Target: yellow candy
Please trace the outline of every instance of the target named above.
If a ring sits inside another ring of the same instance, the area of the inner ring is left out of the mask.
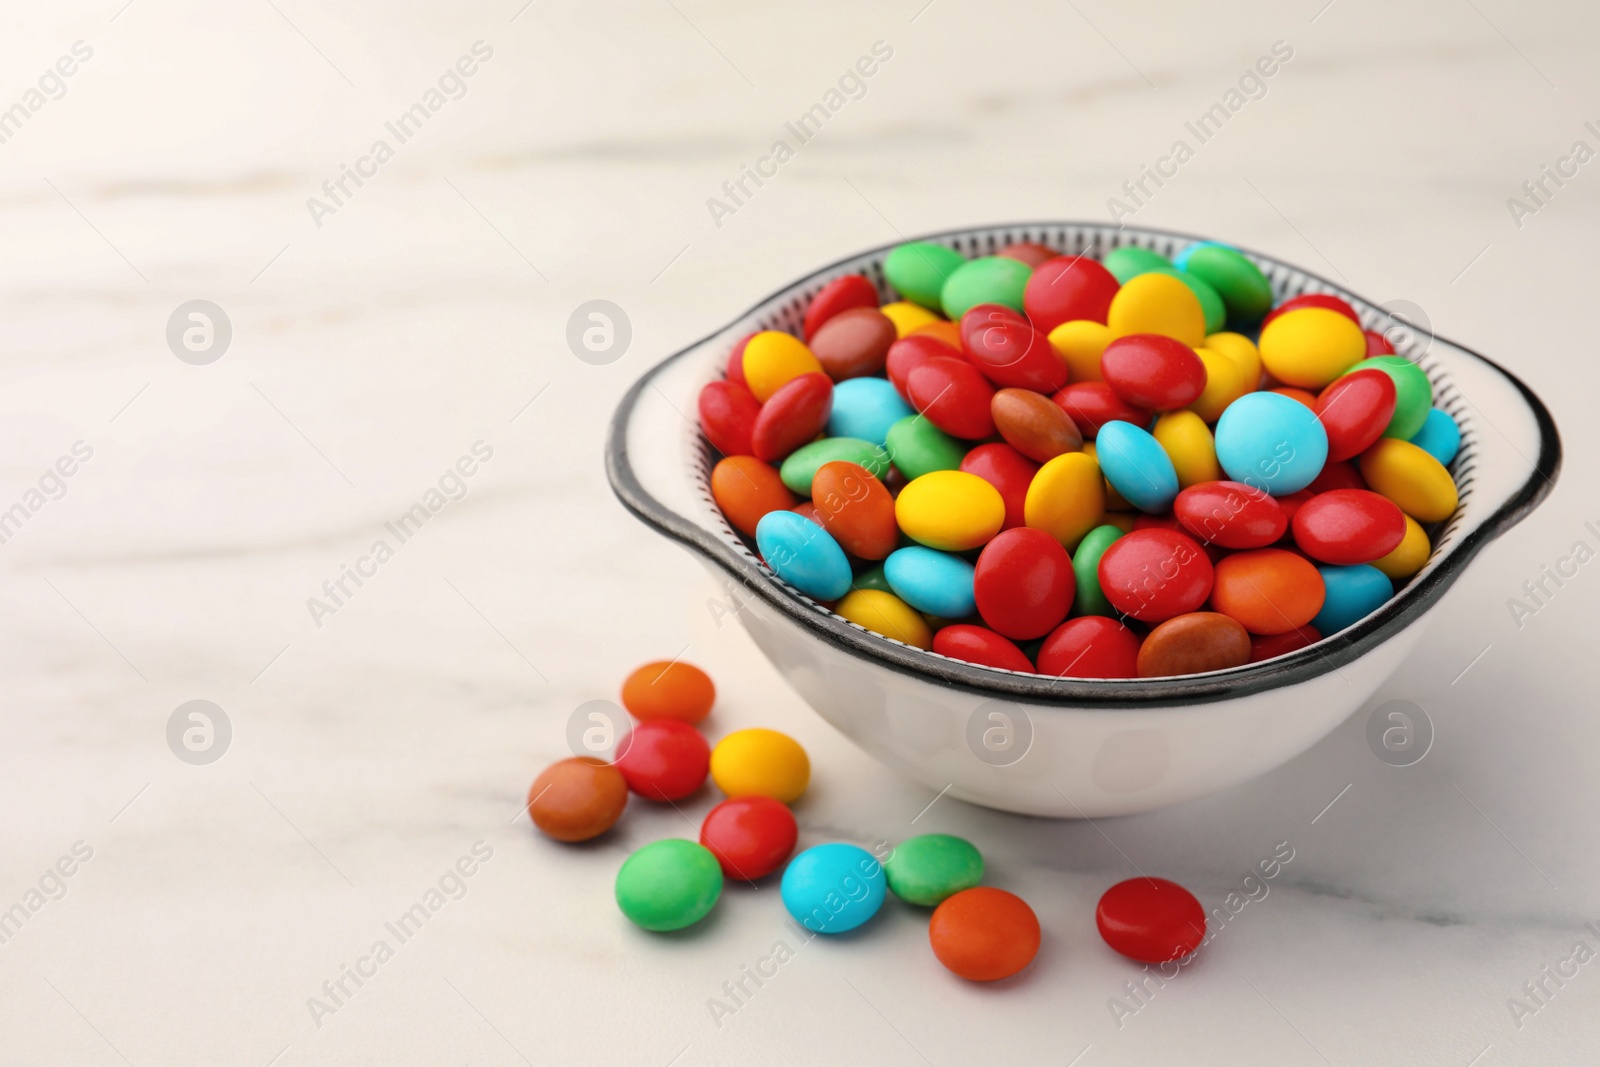
[[[1391,500],[1406,514],[1420,523],[1438,522],[1448,518],[1459,503],[1456,487],[1447,469],[1425,450],[1405,440],[1383,438],[1362,454],[1359,459],[1360,472],[1370,488]]]
[[[1052,346],[1068,365],[1070,382],[1103,381],[1100,365],[1101,354],[1115,336],[1106,325],[1090,320],[1072,320],[1059,325],[1049,333],[1048,338]]]
[[[1206,336],[1204,348],[1230,356],[1244,371],[1244,376],[1249,388],[1253,390],[1259,386],[1262,366],[1260,354],[1256,344],[1247,337],[1237,333],[1224,331]]]
[[[1388,554],[1372,562],[1373,566],[1393,580],[1406,579],[1418,572],[1426,563],[1431,552],[1431,546],[1428,538],[1419,523],[1405,514],[1405,533],[1400,544]]]
[[[1317,390],[1330,383],[1366,356],[1366,340],[1359,326],[1343,314],[1326,308],[1304,307],[1280,315],[1267,325],[1260,337],[1260,357],[1268,372],[1287,385]]]
[[[1105,508],[1109,511],[1134,511],[1134,505],[1127,501],[1108,480],[1103,479],[1105,499]],[[1085,441],[1081,447],[1082,451],[1098,463],[1097,449],[1094,441]]]
[[[838,615],[867,629],[921,649],[932,649],[932,631],[923,616],[893,594],[877,589],[860,589],[847,594],[834,609]]]
[[[1057,456],[1044,464],[1032,481],[1025,497],[1024,512],[1025,525],[1049,533],[1070,550],[1093,528],[1101,522],[1106,508],[1105,482],[1096,460],[1082,451]]]
[[[1108,328],[1114,337],[1146,333],[1162,334],[1196,348],[1203,344],[1205,336],[1205,316],[1199,301],[1190,288],[1179,279],[1166,274],[1150,273],[1137,276],[1121,286],[1113,298],[1108,313]]]
[[[730,797],[753,795],[767,796],[788,804],[804,793],[809,781],[809,760],[803,748],[787,735],[770,729],[753,728],[738,731],[725,737],[713,748],[710,758],[710,774],[717,786]]]
[[[1221,480],[1223,475],[1216,456],[1213,435],[1201,416],[1192,411],[1172,411],[1159,417],[1151,433],[1171,460],[1178,477],[1180,489],[1203,482]]]
[[[920,327],[943,321],[940,317],[920,306],[906,301],[899,301],[884,305],[878,309],[893,322],[896,328],[898,338],[902,338]]]
[[[999,532],[1004,522],[1005,510],[1003,499],[993,485],[976,475],[956,470],[930,472],[912,480],[901,491],[895,503],[895,516],[901,531],[919,543],[939,550],[959,552],[982,546]]]
[[[741,360],[747,385],[753,395],[760,401],[764,402],[787,382],[803,374],[824,372],[822,366],[805,344],[792,335],[776,331],[764,331],[754,336],[747,343]]]
[[[1206,423],[1215,423],[1229,404],[1253,389],[1260,376],[1259,365],[1253,375],[1233,357],[1206,347],[1194,349],[1206,369],[1206,383],[1201,395],[1186,409],[1196,414]]]

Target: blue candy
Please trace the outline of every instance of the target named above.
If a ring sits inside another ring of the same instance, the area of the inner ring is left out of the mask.
[[[863,377],[841,381],[834,386],[831,412],[826,427],[827,436],[859,438],[883,448],[889,427],[901,419],[916,414],[914,410],[899,394],[886,378]]]
[[[864,849],[846,843],[831,843],[808,848],[792,860],[782,876],[780,891],[785,909],[808,929],[825,934],[837,934],[856,928],[872,918],[883,904],[886,893],[886,880],[881,863]]]
[[[1317,569],[1323,578],[1325,593],[1324,605],[1310,623],[1321,635],[1327,637],[1353,624],[1374,611],[1393,596],[1393,585],[1388,577],[1371,565],[1360,564],[1349,566],[1319,565]]]
[[[1215,445],[1218,461],[1230,478],[1280,497],[1307,487],[1319,475],[1327,458],[1328,444],[1325,430],[1313,411],[1290,397],[1265,391],[1248,393],[1227,406],[1215,428]]]
[[[894,593],[913,608],[943,618],[964,618],[975,612],[974,565],[956,555],[923,546],[908,546],[892,552],[883,563],[885,577]]]
[[[1431,408],[1420,430],[1411,439],[1411,443],[1427,452],[1445,466],[1450,464],[1460,447],[1461,433],[1454,419],[1446,412],[1438,408]]]
[[[1161,513],[1168,509],[1180,489],[1175,469],[1167,453],[1150,432],[1118,419],[1102,426],[1096,438],[1096,459],[1107,481],[1127,500],[1140,510],[1150,513]]]
[[[794,512],[780,510],[771,512],[761,518],[756,527],[756,542],[761,555],[777,575],[804,594],[818,600],[835,600],[850,590],[852,571],[846,554],[830,534],[817,524]]]

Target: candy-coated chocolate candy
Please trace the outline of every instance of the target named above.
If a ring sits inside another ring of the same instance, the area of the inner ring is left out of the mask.
[[[1114,336],[1151,333],[1167,336],[1190,346],[1202,345],[1206,332],[1206,321],[1200,301],[1181,279],[1160,273],[1146,273],[1126,281],[1114,297],[1108,312],[1107,324]]]
[[[1355,463],[1347,460],[1339,462],[1329,461],[1306,491],[1314,495],[1340,489],[1367,489],[1366,484]]]
[[[1315,411],[1328,437],[1328,459],[1335,462],[1350,459],[1363,451],[1381,437],[1391,421],[1395,410],[1396,390],[1393,377],[1376,368],[1348,372],[1327,386],[1316,399]]]
[[[905,301],[898,301],[882,305],[879,310],[895,324],[898,337],[903,339],[910,334],[923,328],[944,321],[936,314],[917,304]]]
[[[1174,501],[1174,516],[1185,530],[1200,541],[1231,549],[1250,549],[1266,547],[1282,538],[1288,527],[1288,516],[1273,498],[1261,490],[1234,481],[1212,481],[1185,488]]]
[[[1154,627],[1142,643],[1137,660],[1138,676],[1145,678],[1195,674],[1232,668],[1249,662],[1251,650],[1249,634],[1238,621],[1225,614],[1201,611],[1175,616]]]
[[[1333,311],[1340,314],[1359,326],[1359,317],[1353,308],[1345,301],[1338,297],[1327,294],[1312,293],[1302,295],[1288,299],[1269,313],[1263,323],[1263,328],[1284,314],[1301,308],[1319,308]]]
[[[1038,673],[1055,677],[1125,679],[1136,677],[1140,637],[1123,623],[1107,616],[1086,616],[1067,620],[1044,640],[1037,655]]]
[[[1189,405],[1201,395],[1206,381],[1204,364],[1189,345],[1158,334],[1134,334],[1120,337],[1107,346],[1100,359],[1103,379],[1130,405],[1153,411],[1172,411]]]
[[[890,462],[887,452],[868,441],[845,437],[823,437],[797,449],[784,460],[779,470],[780,476],[787,487],[801,496],[813,495],[813,483],[817,471],[829,462],[849,462],[857,465],[881,479],[889,472]]]
[[[1212,592],[1213,567],[1207,555],[1195,541],[1185,534],[1159,529],[1136,530],[1113,542],[1102,555],[1099,567],[1100,585],[1111,605],[1124,615],[1153,624],[1198,609]]]
[[[1166,452],[1151,434],[1129,423],[1114,421],[1102,426],[1096,440],[1096,458],[1106,479],[1120,495],[1142,511],[1163,512],[1169,507],[1180,489],[1177,474]]]
[[[1294,552],[1276,548],[1264,548],[1233,553],[1216,564],[1211,600],[1213,609],[1236,620],[1252,634],[1274,634],[1289,631],[1309,623],[1323,607],[1325,593],[1318,569],[1310,562]]]
[[[922,415],[913,415],[894,423],[886,436],[885,448],[896,470],[912,480],[933,472],[955,470],[959,468],[967,451],[966,446],[946,434]]]
[[[1046,395],[1028,389],[1004,388],[996,392],[991,400],[991,414],[997,430],[1007,443],[1028,458],[1042,463],[1062,454],[1079,450],[1083,443],[1082,435],[1070,417]]]
[[[895,517],[895,502],[881,482],[862,466],[848,461],[831,461],[818,469],[810,487],[819,523],[850,556],[865,560],[881,560],[894,550],[899,532]]]
[[[897,330],[893,322],[880,312],[875,306],[846,309],[828,319],[810,340],[809,344],[813,354],[828,375],[837,381],[882,373],[888,348],[897,340]]]
[[[1251,635],[1251,653],[1250,662],[1257,662],[1282,656],[1309,646],[1321,640],[1321,635],[1313,626],[1307,625],[1280,634],[1260,635]]]
[[[1323,607],[1310,622],[1323,636],[1330,636],[1348,627],[1374,611],[1393,596],[1393,586],[1389,578],[1371,564],[1348,566],[1321,565],[1317,569],[1322,577],[1326,592]]]
[[[1094,439],[1104,425],[1113,421],[1121,421],[1140,426],[1146,425],[1150,420],[1150,413],[1127,402],[1105,381],[1071,382],[1053,396],[1052,400],[1071,417],[1085,439]]]
[[[1065,322],[1049,331],[1048,338],[1052,346],[1068,365],[1070,382],[1097,382],[1103,380],[1100,363],[1104,349],[1115,339],[1109,328],[1100,322],[1084,319]]]
[[[713,469],[710,481],[712,496],[722,513],[735,528],[748,536],[754,536],[760,519],[770,512],[787,510],[796,503],[795,497],[784,484],[777,470],[752,456],[729,456],[719,461]]]
[[[1096,527],[1083,537],[1072,556],[1076,588],[1072,612],[1078,616],[1111,615],[1112,609],[1099,585],[1098,567],[1100,558],[1108,546],[1125,533],[1119,527],[1109,524]]]
[[[1206,915],[1198,900],[1184,887],[1166,879],[1141,876],[1114,885],[1103,894],[1096,908],[1096,923],[1102,938],[1115,952],[1139,962],[1158,964],[1181,959],[1195,952],[1205,940]]]
[[[1452,462],[1460,447],[1461,433],[1456,421],[1446,412],[1438,408],[1430,408],[1421,429],[1410,439],[1411,443],[1427,452],[1442,465],[1447,466]]]
[[[1207,282],[1220,296],[1226,306],[1228,318],[1234,322],[1251,323],[1259,321],[1271,306],[1272,294],[1270,282],[1255,264],[1235,249],[1212,242],[1201,242],[1189,248],[1175,260],[1175,265]]]
[[[842,599],[834,610],[840,616],[869,630],[917,648],[938,650],[930,627],[922,615],[892,592],[882,568],[874,568],[873,573],[883,576],[883,588],[863,586],[862,576],[858,576],[855,588]]]
[[[958,438],[977,440],[994,434],[994,426],[990,406],[994,390],[988,381],[971,363],[957,357],[936,357],[927,360],[911,370],[906,379],[906,397],[916,409],[942,430]]]
[[[884,561],[885,574],[895,595],[917,610],[941,618],[961,618],[971,615],[975,609],[974,590],[974,566],[959,556],[918,545],[897,549]]]
[[[1055,258],[1060,258],[1059,253],[1047,246],[1040,243],[1023,241],[1010,244],[996,252],[996,256],[1005,256],[1019,261],[1035,269],[1045,262]]]
[[[1389,355],[1365,359],[1352,367],[1351,372],[1369,369],[1380,369],[1392,378],[1396,387],[1395,413],[1383,434],[1383,437],[1410,440],[1419,432],[1426,421],[1432,404],[1432,385],[1426,374],[1419,366],[1402,356]]]
[[[960,326],[964,353],[969,361],[992,382],[999,386],[1024,388],[1044,393],[1053,392],[1065,384],[1068,374],[1067,364],[1056,352],[1045,335],[1020,315],[1000,305],[982,304],[971,309],[962,317]]]
[[[819,525],[822,524],[815,505],[811,500],[802,500],[789,510],[802,517]]]
[[[959,353],[962,347],[959,324],[942,319],[938,319],[918,327],[908,336],[925,337],[941,342]]]
[[[1058,256],[1036,266],[1024,290],[1024,310],[1029,320],[1040,330],[1048,334],[1065,322],[1084,320],[1104,325],[1113,299],[1121,283],[1101,264],[1085,256]]]
[[[618,744],[615,764],[631,791],[651,800],[675,801],[691,795],[703,784],[709,768],[709,747],[705,739],[693,726],[677,719],[657,718],[638,723]]]
[[[995,981],[1015,975],[1027,967],[1037,954],[1041,938],[1039,921],[1030,906],[1016,896],[998,888],[978,886],[954,894],[937,906],[929,922],[929,937],[935,956],[953,973],[970,981]]]
[[[895,389],[903,398],[907,396],[907,380],[912,370],[934,358],[963,356],[960,349],[947,344],[942,339],[926,335],[914,335],[902,338],[891,345],[886,357],[885,373]]]
[[[941,245],[921,241],[903,244],[890,251],[884,262],[884,274],[890,285],[905,298],[925,308],[939,308],[941,293],[948,279],[967,262],[960,253]]]
[[[1363,330],[1367,343],[1367,357],[1394,354],[1395,350],[1392,344],[1384,334],[1371,330]]]
[[[741,362],[745,383],[756,399],[764,403],[789,381],[802,375],[823,373],[823,368],[807,346],[793,335],[775,331],[763,331],[753,336],[746,342]]]
[[[825,429],[828,436],[862,439],[880,447],[885,444],[888,430],[894,423],[916,413],[900,395],[892,383],[881,378],[867,377],[838,382],[834,387],[831,412]]]
[[[1219,462],[1230,478],[1280,497],[1306,487],[1319,474],[1327,455],[1327,436],[1314,412],[1305,405],[1271,392],[1252,392],[1229,406],[1216,425],[1215,446]]]
[[[625,808],[628,792],[626,781],[620,772],[610,764],[588,757],[576,757],[559,761],[547,768],[535,779],[529,792],[528,808],[533,824],[546,835],[560,841],[573,842],[589,840],[603,833],[615,824]]]
[[[989,483],[1000,493],[1005,509],[1002,529],[1011,529],[1025,524],[1027,494],[1040,466],[1008,444],[997,442],[974,447],[962,460],[960,468],[963,472],[976,475]]]
[[[1030,673],[1034,670],[1033,664],[1014,642],[985,627],[966,624],[954,624],[943,627],[933,637],[932,650],[941,655],[999,669]]]
[[[649,662],[637,668],[624,680],[621,691],[622,705],[637,719],[643,721],[662,718],[674,719],[693,724],[701,722],[710,713],[715,700],[716,690],[711,678],[704,670],[680,660]]]
[[[1419,571],[1426,564],[1431,553],[1431,546],[1427,534],[1411,516],[1404,516],[1405,533],[1399,545],[1385,556],[1373,561],[1371,565],[1392,580],[1399,581],[1410,577]]]
[[[984,866],[981,854],[969,841],[952,835],[933,833],[910,838],[898,844],[883,865],[889,889],[902,900],[915,905],[936,906],[954,894],[978,885],[983,878]]]
[[[817,600],[827,601],[839,598],[849,590],[852,576],[848,560],[839,544],[818,524],[787,511],[774,511],[762,517],[756,528],[755,537],[760,554],[775,574],[805,595]]]
[[[1143,274],[1174,266],[1170,260],[1156,252],[1135,246],[1125,246],[1110,250],[1102,256],[1101,262],[1105,269],[1114,276],[1120,285],[1125,285],[1134,278]]]
[[[1362,454],[1359,461],[1361,474],[1371,489],[1393,501],[1400,509],[1420,523],[1442,522],[1453,513],[1458,503],[1457,489],[1447,469],[1429,453],[1409,442],[1385,437]]]
[[[1338,489],[1317,494],[1297,510],[1293,522],[1293,534],[1296,545],[1311,558],[1321,562],[1342,565],[1369,563],[1386,555],[1399,545],[1405,534],[1404,515],[1394,503],[1379,494],[1363,489]]]
[[[879,294],[870,280],[858,273],[839,277],[824,285],[808,305],[803,322],[803,335],[808,342],[813,338],[823,324],[844,311],[856,308],[877,308],[879,304]]]
[[[1099,466],[1095,460],[1080,451],[1057,456],[1042,466],[1028,487],[1024,507],[1025,526],[1045,531],[1070,550],[1085,534],[1098,525],[1105,510],[1104,480]]]
[[[982,304],[1000,304],[1020,313],[1023,309],[1024,290],[1033,269],[1027,264],[1009,257],[987,256],[965,262],[949,275],[941,294],[941,303],[946,317],[953,321],[960,319],[970,308]]]
[[[1252,339],[1235,332],[1224,331],[1208,335],[1204,343],[1205,348],[1228,356],[1244,371],[1248,389],[1255,389],[1258,385],[1261,377],[1262,367],[1259,351]]]
[[[1309,391],[1295,387],[1285,386],[1278,386],[1267,391],[1288,398],[1314,412],[1316,405],[1316,396]]]
[[[1262,361],[1269,373],[1284,384],[1311,389],[1320,389],[1350,369],[1365,358],[1366,342],[1358,324],[1338,312],[1318,307],[1302,307],[1272,318],[1262,331],[1259,344]]]
[[[1308,488],[1274,498],[1284,514],[1288,522],[1292,523],[1294,515],[1303,504],[1316,494]]]
[[[892,593],[880,563],[856,574],[852,582],[852,591],[863,590],[875,590]]]
[[[1110,525],[1124,533],[1131,532],[1138,520],[1147,516],[1126,509],[1118,511],[1108,510],[1103,517],[1105,524]]]
[[[1227,318],[1226,306],[1220,295],[1207,282],[1188,272],[1174,267],[1163,269],[1155,273],[1166,274],[1183,282],[1191,291],[1200,303],[1204,320],[1206,332],[1210,333],[1221,329]]]
[[[1204,368],[1205,384],[1200,394],[1187,408],[1207,422],[1215,423],[1229,404],[1253,389],[1259,376],[1259,371],[1252,374],[1232,356],[1203,347],[1193,350]]]
[[[1213,435],[1203,419],[1191,410],[1167,412],[1159,417],[1150,433],[1168,456],[1175,471],[1180,489],[1222,478],[1222,472],[1216,457]]]
[[[768,462],[780,460],[821,433],[831,411],[833,384],[824,373],[798,375],[779,387],[762,405],[753,425],[751,437],[751,451],[758,458]]]
[[[1041,530],[1020,527],[1000,533],[985,546],[976,563],[973,581],[977,609],[986,624],[1001,635],[1016,640],[1028,640],[1045,636],[1065,619],[1074,599],[1076,583],[1072,562],[1067,552],[1055,538]]]
[[[792,803],[803,794],[809,782],[810,764],[804,749],[790,737],[778,731],[762,728],[751,728],[734,732],[721,739],[710,753],[710,774],[718,788],[730,796],[766,796],[786,804]]]
[[[886,879],[880,862],[864,849],[845,843],[828,843],[804,850],[791,862],[783,874],[780,891],[783,904],[791,916],[809,929],[819,933],[835,934],[854,929],[871,919],[882,906],[886,893]]]
[[[961,471],[937,471],[916,478],[903,489],[896,500],[896,517],[902,532],[918,542],[934,549],[957,552],[980,547],[1001,530],[1005,516],[1005,506],[998,490],[979,476]]]
[[[744,377],[743,364],[743,356],[746,345],[757,334],[751,333],[740,339],[734,346],[731,351],[726,365],[725,376],[727,380],[741,386],[748,387]]]
[[[701,430],[714,448],[726,456],[752,454],[751,437],[761,406],[746,388],[736,383],[724,380],[709,383],[701,389],[698,399],[698,408]]]
[[[779,869],[792,853],[798,837],[796,820],[787,805],[767,796],[756,795],[732,797],[720,803],[706,815],[700,831],[700,843],[715,856],[725,877],[753,882]]]
[[[723,886],[723,874],[717,859],[704,845],[683,839],[669,838],[650,843],[632,853],[618,871],[614,892],[618,906],[627,918],[643,929],[660,932],[682,929],[702,920],[716,904]]]

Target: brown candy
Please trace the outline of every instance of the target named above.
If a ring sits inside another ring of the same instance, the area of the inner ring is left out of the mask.
[[[991,401],[991,414],[997,429],[1008,444],[1029,458],[1042,463],[1059,455],[1080,450],[1083,443],[1082,435],[1071,417],[1049,398],[1037,392],[1019,388],[1004,388],[995,393]]]
[[[1201,673],[1243,665],[1250,661],[1252,648],[1249,634],[1239,622],[1228,616],[1212,612],[1189,612],[1166,620],[1152,630],[1141,645],[1137,661],[1138,676],[1146,678]]]
[[[899,532],[895,512],[895,501],[881,482],[863,467],[847,461],[833,461],[820,466],[813,479],[812,490],[816,521],[828,531],[846,552],[860,559],[873,560],[885,559],[897,547]]]
[[[535,779],[529,793],[528,808],[535,826],[550,837],[567,842],[586,841],[605,832],[618,820],[627,802],[628,790],[623,774],[610,764],[590,757],[576,757],[563,760],[551,765]]]
[[[851,378],[882,374],[889,346],[895,342],[898,334],[894,323],[876,308],[857,307],[845,310],[826,320],[809,342],[810,349],[834,382]]]

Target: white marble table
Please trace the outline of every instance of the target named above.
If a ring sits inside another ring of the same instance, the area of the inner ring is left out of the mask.
[[[619,1063],[1493,1064],[1594,1062],[1600,963],[1550,981],[1579,940],[1600,950],[1593,704],[1599,563],[1587,565],[1519,628],[1506,601],[1598,525],[1592,251],[1600,173],[1560,162],[1598,117],[1594,10],[1578,3],[1303,4],[994,6],[953,0],[755,6],[695,0],[570,4],[106,0],[10,10],[0,52],[0,303],[7,329],[0,386],[0,512],[22,503],[0,553],[5,700],[0,739],[0,908],[24,907],[0,950],[0,1061],[8,1064]],[[646,367],[805,270],[901,234],[1003,219],[1101,217],[1146,164],[1174,174],[1135,203],[1137,221],[1226,237],[1423,309],[1439,331],[1501,359],[1551,400],[1570,461],[1553,499],[1472,567],[1420,651],[1378,696],[1421,705],[1438,733],[1425,761],[1395,769],[1367,750],[1363,713],[1276,774],[1183,808],[1092,825],[1018,818],[933,798],[857,753],[787,690],[736,625],[717,626],[703,569],[622,512],[600,471],[603,427],[619,395]],[[623,923],[609,898],[616,864],[641,842],[693,830],[676,812],[634,808],[619,831],[589,848],[558,848],[514,818],[533,773],[564,752],[567,716],[642,659],[680,654],[711,669],[722,688],[713,733],[763,723],[794,733],[813,753],[816,784],[798,809],[804,843],[952,831],[981,844],[994,882],[1033,902],[1047,934],[1032,970],[995,989],[962,985],[931,960],[921,915],[892,905],[862,935],[805,946],[718,1025],[707,1005],[786,937],[774,886],[730,888],[711,921],[684,936],[650,937]],[[1284,841],[1294,858],[1189,967],[1129,1015],[1134,968],[1100,944],[1091,918],[1099,892],[1138,869],[1178,878],[1215,906]],[[632,345],[609,366],[580,362],[563,341],[569,313],[592,298],[627,309]],[[175,307],[213,300],[232,321],[232,345],[207,366],[175,359],[164,334]],[[175,708],[197,698],[224,708],[233,736],[216,763],[180,762],[165,734]],[[381,565],[362,559],[477,441],[493,455]],[[781,166],[761,157],[880,40],[892,53]],[[1187,129],[1282,40],[1291,52],[1204,144]],[[404,944],[386,930],[465,856],[473,873]],[[358,963],[370,975],[318,1014],[307,1003]],[[1520,189],[1546,165],[1577,171],[1534,203]],[[772,175],[733,204],[721,188],[758,164]],[[322,588],[358,565],[369,576],[332,601]],[[361,964],[383,938],[393,957]]]

